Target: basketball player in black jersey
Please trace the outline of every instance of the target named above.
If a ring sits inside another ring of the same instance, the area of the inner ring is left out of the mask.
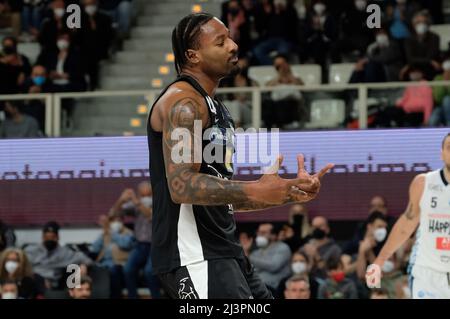
[[[270,174],[265,174],[257,181],[232,181],[233,167],[229,161],[234,139],[234,124],[225,106],[215,98],[215,92],[222,78],[237,71],[237,46],[230,37],[229,31],[221,21],[206,12],[188,15],[181,20],[172,33],[172,41],[178,78],[164,89],[151,109],[148,124],[148,139],[150,158],[150,173],[153,192],[153,221],[152,256],[154,272],[158,275],[165,290],[173,298],[272,298],[271,294],[254,272],[235,235],[236,227],[233,211],[249,211],[297,202],[307,202],[316,196],[320,187],[320,179],[333,165],[328,165],[315,175],[309,175],[304,169],[302,156],[298,156],[298,176],[293,179],[284,179],[278,176],[278,170],[283,158],[279,156]],[[195,145],[200,145],[200,152],[211,146],[222,148],[224,156],[219,160],[208,162],[202,157],[196,162]],[[182,148],[189,156],[190,160],[181,162],[173,158],[175,149],[180,146],[180,139],[172,138],[180,129],[188,132],[190,138],[182,140]],[[195,130],[200,122],[201,134]]]

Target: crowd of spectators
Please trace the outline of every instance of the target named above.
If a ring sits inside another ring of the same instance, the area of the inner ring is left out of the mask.
[[[11,35],[2,38],[2,48],[0,54],[0,94],[71,92],[79,92],[89,90],[95,90],[99,84],[99,75],[100,61],[108,58],[113,52],[119,48],[124,39],[129,37],[132,14],[132,0],[0,0],[0,28],[12,27]],[[45,109],[43,100],[30,100],[20,105],[14,105],[24,114],[32,117],[39,123],[39,130],[33,131],[23,129],[20,121],[12,119],[11,112],[6,111],[4,115],[18,125],[11,125],[11,121],[5,125],[1,137],[40,137],[45,130]],[[18,42],[39,42],[40,52],[32,66],[27,57],[18,52]],[[70,4],[78,4],[81,8],[81,28],[68,28],[66,21],[71,13],[66,10]],[[64,125],[70,126],[72,113],[74,105],[73,101],[64,100],[62,106],[68,120]],[[1,103],[0,112],[5,109],[5,103]]]
[[[59,236],[60,226],[57,222],[49,222],[43,226],[41,243],[28,243],[19,248],[12,228],[0,222],[0,293],[3,298],[39,299],[44,298],[144,298],[138,291],[138,287],[147,288],[151,298],[165,298],[165,294],[156,276],[152,274],[151,248],[152,198],[151,185],[147,182],[141,182],[136,189],[125,189],[107,214],[99,216],[100,235],[93,242],[61,245]],[[285,223],[274,223],[266,222],[258,225],[255,232],[247,230],[239,232],[239,239],[244,250],[261,279],[276,298],[297,299],[357,299],[378,298],[401,299],[410,298],[407,276],[408,262],[414,241],[414,236],[382,266],[383,275],[380,289],[370,290],[365,286],[365,272],[368,264],[372,263],[384,244],[396,219],[388,209],[386,200],[378,195],[371,198],[366,220],[358,222],[353,233],[345,233],[345,239],[335,240],[333,235],[334,231],[326,217],[318,215],[310,219],[306,206],[298,204],[287,207],[289,216]],[[79,265],[79,285],[71,286],[67,265]]]

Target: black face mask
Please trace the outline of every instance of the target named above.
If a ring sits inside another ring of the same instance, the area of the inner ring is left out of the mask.
[[[13,46],[5,46],[3,49],[4,54],[7,55],[15,54],[16,52],[16,48]]]
[[[326,235],[325,231],[316,228],[316,230],[315,228],[312,234],[312,237],[315,239],[319,239],[317,240],[323,239],[327,236]]]
[[[232,17],[236,17],[239,13],[240,10],[237,8],[230,8],[228,11]]]
[[[46,240],[48,241],[44,241],[44,245],[48,251],[52,251],[57,247],[58,243],[57,241],[51,240]]]

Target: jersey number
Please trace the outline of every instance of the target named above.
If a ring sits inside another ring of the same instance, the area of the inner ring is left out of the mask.
[[[431,208],[436,208],[437,204],[437,197],[432,197],[431,200]]]

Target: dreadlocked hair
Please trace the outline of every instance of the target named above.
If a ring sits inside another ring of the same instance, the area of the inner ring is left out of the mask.
[[[183,67],[187,64],[187,60],[186,53],[188,49],[197,49],[199,44],[198,39],[201,31],[201,27],[215,17],[211,14],[205,13],[195,13],[186,16],[180,21],[174,29],[172,33],[172,45],[174,56],[174,62],[176,71],[179,76]]]

